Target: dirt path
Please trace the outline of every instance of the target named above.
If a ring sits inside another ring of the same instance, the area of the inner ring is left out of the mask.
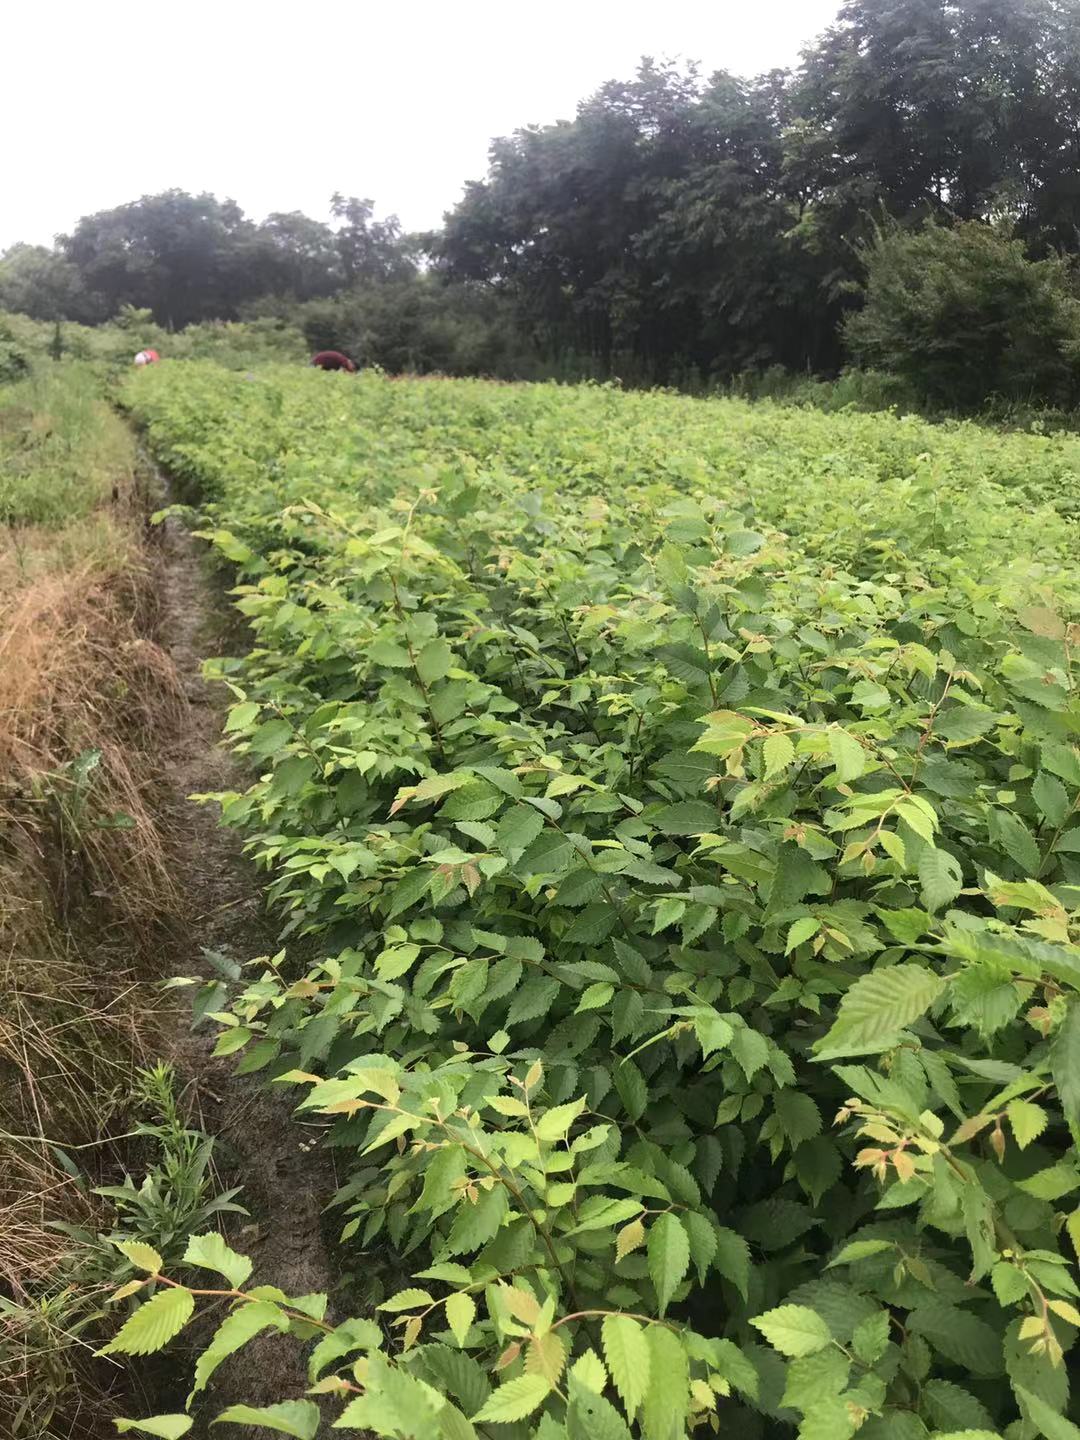
[[[193,793],[240,788],[246,783],[238,762],[218,743],[221,732],[220,698],[201,676],[202,658],[231,648],[223,641],[228,604],[205,567],[196,541],[173,519],[168,520],[161,541],[161,620],[158,638],[175,662],[188,702],[187,724],[162,758],[169,825],[178,836],[177,866],[187,911],[170,968],[175,975],[213,975],[204,952],[211,949],[239,961],[276,951],[274,929],[262,910],[258,877],[241,853],[239,835],[218,825],[216,807],[194,805],[186,798]],[[328,1155],[308,1151],[285,1096],[269,1095],[259,1079],[234,1076],[232,1059],[213,1060],[214,1028],[191,1032],[188,1011],[180,1009],[166,1025],[165,1043],[184,1082],[196,1123],[217,1138],[217,1159],[229,1183],[244,1185],[240,1198],[252,1214],[232,1242],[256,1261],[251,1284],[272,1283],[293,1295],[330,1291],[333,1277],[322,1237],[320,1209],[336,1186]],[[303,1348],[291,1337],[269,1336],[248,1345],[239,1361],[223,1366],[212,1384],[210,1414],[235,1400],[257,1405],[302,1396],[306,1383]]]

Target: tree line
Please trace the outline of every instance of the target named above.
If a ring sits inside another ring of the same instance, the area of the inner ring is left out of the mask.
[[[1074,289],[1067,259],[1080,251],[1080,15],[1077,0],[846,0],[834,24],[805,51],[799,67],[748,79],[644,60],[632,79],[605,84],[564,123],[524,128],[492,143],[487,177],[470,183],[439,231],[410,236],[394,218],[377,220],[370,200],[335,195],[327,223],[293,212],[253,222],[231,201],[173,191],[85,217],[52,248],[16,246],[0,260],[0,305],[44,318],[104,319],[123,305],[146,306],[163,325],[270,313],[297,319],[313,344],[336,344],[389,368],[506,374],[566,373],[678,385],[776,366],[829,375],[851,357],[885,363],[872,326],[847,319],[865,303],[883,247],[894,255],[878,299],[908,272],[944,327],[963,297],[926,294],[925,253],[938,265],[979,265],[987,244],[1008,246],[1021,263],[1044,264],[1034,288],[1069,301]],[[1063,357],[1074,342],[1072,314],[1055,313]],[[964,241],[973,224],[990,234]]]

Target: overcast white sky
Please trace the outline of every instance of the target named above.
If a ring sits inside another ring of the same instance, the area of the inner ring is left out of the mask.
[[[607,79],[630,77],[640,55],[700,60],[706,72],[719,68],[750,74],[795,62],[800,49],[833,19],[840,0],[501,0],[414,0],[410,3],[298,0],[99,0],[5,5],[3,73],[0,83],[0,250],[19,239],[47,243],[81,215],[170,187],[229,195],[256,219],[271,211],[299,209],[325,218],[333,190],[374,197],[380,214],[396,211],[408,229],[434,225],[458,197],[464,180],[484,175],[488,141],[521,125],[570,117],[578,101]]]

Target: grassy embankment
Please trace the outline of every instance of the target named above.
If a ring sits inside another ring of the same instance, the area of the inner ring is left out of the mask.
[[[83,1255],[72,1268],[81,1243],[56,1225],[92,1226],[103,1218],[103,1202],[90,1190],[94,1179],[113,1178],[119,1151],[99,1141],[124,1129],[137,1091],[147,999],[140,981],[144,959],[171,907],[173,886],[152,804],[151,736],[176,718],[180,702],[168,659],[152,640],[154,593],[143,542],[144,506],[133,437],[104,400],[90,366],[45,364],[28,378],[0,389],[0,1433],[10,1437],[93,1434],[94,1408],[73,1390],[73,1374],[105,1290]]]

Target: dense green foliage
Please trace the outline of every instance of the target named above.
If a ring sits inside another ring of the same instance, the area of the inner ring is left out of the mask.
[[[701,1422],[750,1438],[797,1427],[803,1440],[1074,1436],[1064,1354],[1075,1342],[1080,1043],[1080,770],[1072,443],[609,390],[381,380],[166,365],[132,378],[126,398],[160,457],[202,498],[208,539],[238,573],[237,605],[255,634],[250,655],[214,666],[235,697],[225,730],[253,768],[248,791],[216,797],[261,866],[283,925],[283,950],[200,992],[198,1007],[222,1028],[217,1052],[295,1092],[302,1116],[338,1154],[343,1245],[400,1256],[413,1278],[372,1316],[327,1319],[325,1298],[245,1288],[251,1265],[212,1236],[193,1242],[189,1263],[218,1272],[233,1306],[197,1367],[196,1394],[224,1358],[266,1327],[317,1340],[309,1373],[344,1429],[450,1440],[675,1440]],[[112,1348],[136,1354],[159,1348],[186,1325],[202,1290],[142,1253],[153,1294],[131,1313]],[[315,1400],[288,1396],[268,1411],[235,1407],[220,1418],[310,1437],[320,1424]],[[187,1416],[160,1417],[152,1434],[184,1434]]]
[[[799,68],[746,79],[643,61],[634,78],[606,83],[567,120],[493,140],[487,178],[471,182],[439,232],[407,237],[393,218],[375,220],[371,201],[334,196],[328,224],[293,212],[253,222],[233,202],[174,190],[84,217],[53,251],[22,245],[0,259],[0,305],[42,318],[103,319],[125,304],[148,308],[170,329],[206,318],[235,318],[252,307],[296,321],[314,344],[344,346],[361,362],[399,371],[595,377],[694,387],[776,365],[798,372],[835,373],[843,359],[841,321],[856,306],[864,283],[859,251],[883,215],[912,230],[927,220],[995,223],[1017,238],[1029,259],[1078,250],[1080,198],[1075,182],[1080,114],[1080,7],[1066,0],[845,0],[835,24],[806,50]],[[1033,355],[1023,342],[987,368],[987,382],[947,401],[979,402],[998,383],[1006,391]],[[976,276],[976,310],[1002,273],[1002,260],[969,241],[966,260],[987,262]],[[1031,320],[1050,271],[1025,279],[1017,262],[1005,266]],[[1058,370],[1037,364],[1028,385],[1053,398],[1061,388]],[[957,329],[981,344],[983,330],[960,303]],[[902,302],[887,324],[899,332],[910,309]],[[982,356],[975,354],[965,379],[977,378]]]
[[[865,305],[846,320],[845,336],[856,363],[901,376],[920,398],[940,407],[975,409],[990,395],[1009,400],[1045,399],[1066,406],[1075,404],[1080,382],[1080,305],[1068,263],[1058,255],[1035,263],[1025,258],[1023,242],[1008,239],[990,227],[970,221],[951,228],[933,223],[917,233],[894,228],[881,235],[866,252],[868,282]]]

